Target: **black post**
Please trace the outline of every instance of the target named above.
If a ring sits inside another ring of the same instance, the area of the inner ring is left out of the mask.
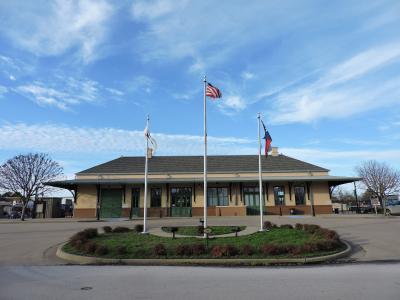
[[[353,182],[354,186],[354,194],[356,202],[357,209],[357,213],[360,213],[360,207],[358,199],[356,185],[355,181]]]
[[[100,220],[100,185],[95,186],[97,187],[97,197],[96,212],[96,219],[99,220]]]

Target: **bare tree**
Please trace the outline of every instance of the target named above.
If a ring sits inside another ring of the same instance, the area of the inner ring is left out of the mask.
[[[387,195],[397,192],[400,188],[400,174],[398,170],[393,169],[386,164],[372,160],[363,163],[362,165],[356,168],[359,177],[362,177],[363,182],[370,194],[378,198],[380,204],[383,209],[383,213],[385,213],[385,202],[384,200]]]
[[[25,211],[29,200],[34,197],[44,193],[51,188],[43,184],[46,182],[53,180],[62,174],[62,167],[56,162],[51,159],[47,154],[41,153],[30,153],[26,155],[19,155],[10,159],[0,167],[0,189],[1,189],[15,193],[20,193],[23,204],[21,218],[22,222],[24,219]]]

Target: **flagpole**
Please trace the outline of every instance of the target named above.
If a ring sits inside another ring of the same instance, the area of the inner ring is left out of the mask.
[[[204,106],[204,156],[204,207],[203,226],[205,230],[207,227],[207,135],[206,114],[206,86],[207,82],[206,80],[206,76],[204,76]],[[204,237],[206,238],[208,234],[204,233]]]
[[[146,143],[145,162],[145,169],[144,188],[144,210],[143,229],[143,234],[147,234],[147,194],[148,186],[147,182],[148,172],[148,136],[146,136]],[[148,114],[147,117],[146,127],[149,133],[150,128],[149,127],[150,122],[150,118]]]
[[[260,114],[259,112],[257,117],[258,119],[258,151],[259,171],[259,196],[260,216],[260,227],[259,231],[263,231],[263,197],[262,178],[262,174],[261,155],[261,138],[260,134],[261,120]]]

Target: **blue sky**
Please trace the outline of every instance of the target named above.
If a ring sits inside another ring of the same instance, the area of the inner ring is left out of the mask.
[[[151,115],[151,130],[159,145],[158,155],[187,155],[202,154],[202,79],[205,73],[210,82],[221,89],[224,98],[208,102],[209,153],[214,154],[257,154],[257,112],[261,112],[273,139],[273,145],[279,147],[281,153],[329,168],[333,175],[354,175],[354,167],[362,161],[373,159],[386,162],[396,168],[400,168],[400,1],[332,1],[104,1],[4,1],[0,1],[0,163],[19,153],[34,151],[46,152],[63,165],[66,176],[71,177],[76,172],[122,155],[144,155],[143,131],[147,112]]]

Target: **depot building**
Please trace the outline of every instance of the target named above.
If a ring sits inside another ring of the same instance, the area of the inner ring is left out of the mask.
[[[49,182],[48,185],[69,189],[75,194],[74,218],[101,218],[142,217],[144,204],[144,179],[145,157],[121,157],[93,167],[76,174],[75,179]],[[331,176],[327,169],[280,154],[277,148],[273,148],[271,155],[262,158],[263,207],[265,214],[332,214],[331,190],[336,186],[360,179],[353,177]],[[203,178],[203,156],[155,156],[149,159],[148,172],[148,217],[179,217],[202,216],[204,203]],[[207,196],[208,216],[242,216],[259,214],[259,206],[258,155],[222,155],[220,156],[208,156],[208,189]]]

